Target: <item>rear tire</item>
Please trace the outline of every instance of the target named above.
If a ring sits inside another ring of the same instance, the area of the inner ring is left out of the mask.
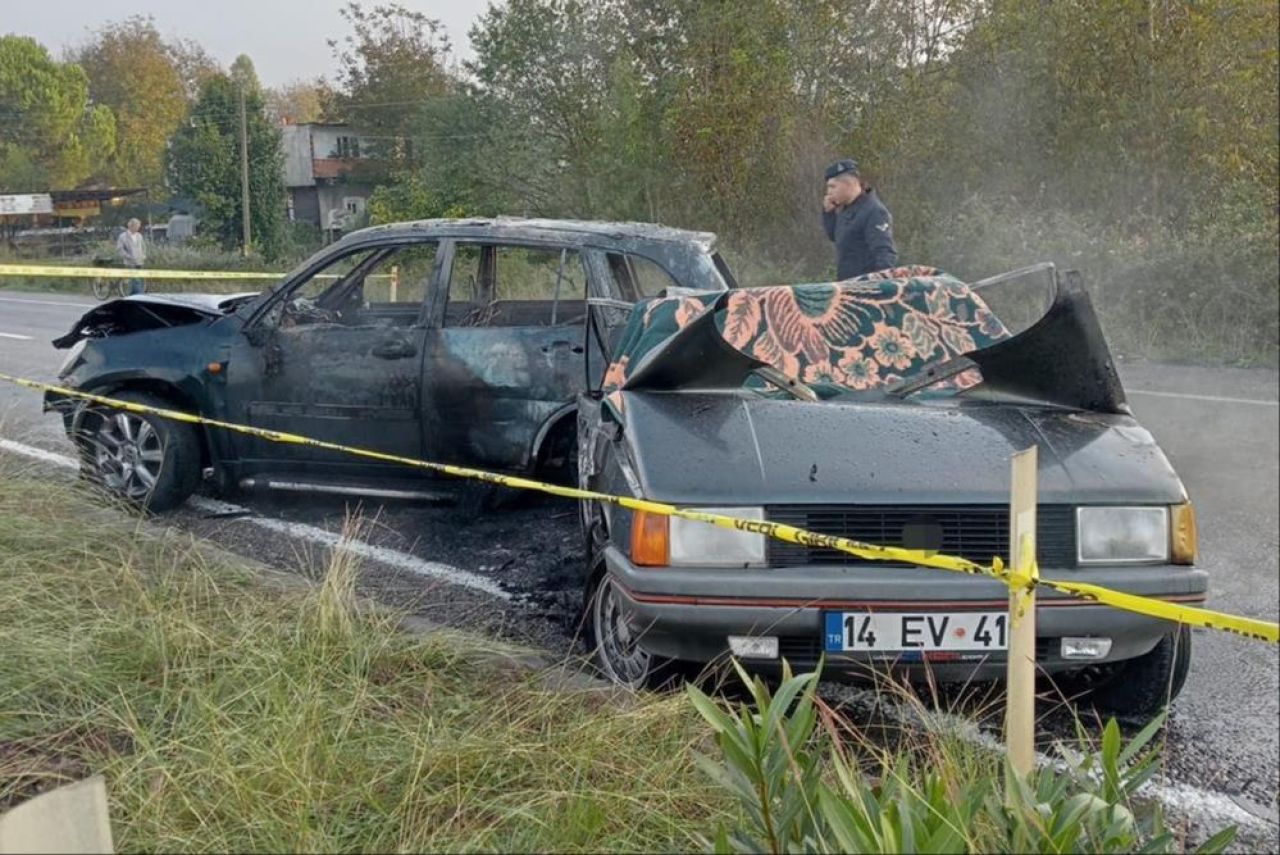
[[[1191,632],[1184,626],[1166,635],[1148,654],[1118,663],[1107,681],[1091,690],[1084,702],[1093,706],[1098,712],[1127,720],[1144,723],[1153,718],[1178,696],[1184,686],[1189,670],[1191,655]]]
[[[88,480],[113,497],[135,507],[155,512],[163,512],[178,506],[194,492],[199,483],[201,462],[200,445],[194,426],[146,414],[95,406],[81,417],[78,433],[74,438],[80,454],[82,472]],[[125,391],[113,396],[121,400],[172,410],[172,403],[154,395]]]

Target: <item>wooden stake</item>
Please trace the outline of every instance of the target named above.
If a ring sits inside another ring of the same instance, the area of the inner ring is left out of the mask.
[[[1009,618],[1010,630],[1007,667],[1006,742],[1011,770],[1024,779],[1034,768],[1035,698],[1036,595],[1033,582],[1039,577],[1036,562],[1037,450],[1034,446],[1013,455],[1011,469],[1010,533],[1009,566],[1013,582],[1009,594]]]

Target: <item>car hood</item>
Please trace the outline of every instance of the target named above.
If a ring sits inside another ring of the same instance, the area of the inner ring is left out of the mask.
[[[258,296],[258,292],[242,292],[234,294],[151,294],[132,295],[96,306],[82,316],[68,333],[52,341],[55,348],[64,349],[85,338],[101,338],[198,323],[222,317],[234,311],[238,306]]]
[[[215,317],[228,313],[248,299],[257,296],[260,292],[251,291],[232,294],[143,294],[133,295],[122,298],[121,302],[183,307]]]
[[[894,402],[802,401],[756,398],[733,393],[645,392],[621,392],[623,436],[645,497],[691,505],[747,505],[793,503],[905,504],[926,503],[1008,503],[1011,454],[1035,444],[1039,444],[1039,494],[1041,503],[1174,503],[1185,500],[1184,488],[1150,433],[1129,416],[956,399],[926,403]]]

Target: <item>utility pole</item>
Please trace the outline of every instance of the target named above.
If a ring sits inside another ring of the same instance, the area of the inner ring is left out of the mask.
[[[239,86],[240,151],[241,171],[242,215],[242,223],[243,237],[242,252],[245,257],[249,256],[251,238],[249,184],[249,168],[247,122],[245,100],[244,86],[242,81]]]

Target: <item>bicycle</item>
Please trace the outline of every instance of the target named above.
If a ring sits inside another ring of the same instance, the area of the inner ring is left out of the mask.
[[[91,280],[91,289],[94,297],[99,300],[106,300],[111,298],[113,289],[117,297],[127,297],[131,291],[131,278],[127,275],[132,269],[119,265],[114,259],[103,257],[93,258],[93,267],[103,268],[103,273]],[[108,274],[120,274],[122,278]]]
[[[129,292],[129,283],[127,279],[117,278],[95,277],[92,281],[91,285],[93,296],[99,300],[106,300],[111,297],[113,287],[119,297],[126,297]]]

